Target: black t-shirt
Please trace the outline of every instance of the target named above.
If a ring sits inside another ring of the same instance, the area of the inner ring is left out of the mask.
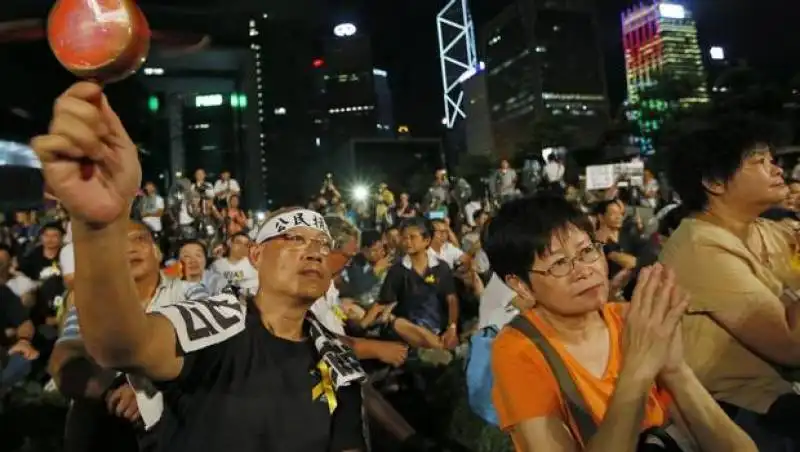
[[[455,280],[452,272],[444,262],[429,256],[429,264],[422,276],[416,272],[404,257],[390,268],[384,281],[377,301],[382,304],[399,303],[394,311],[396,315],[414,320],[423,318],[438,323],[438,328],[442,329],[446,328],[447,296],[456,294]]]
[[[61,274],[59,263],[60,250],[52,259],[45,256],[41,246],[38,246],[20,260],[20,271],[34,281],[41,281],[53,276],[60,276]]]
[[[352,450],[366,450],[363,432],[361,386],[354,383],[337,391],[333,413],[317,370],[318,354],[311,340],[292,342],[273,336],[263,325],[259,316],[250,309],[247,315],[245,330],[221,343],[187,354],[181,374],[175,381],[156,384],[164,393],[165,412],[160,425],[161,433],[157,450],[167,452],[338,452]]]
[[[7,346],[16,340],[6,337],[4,330],[19,327],[27,318],[26,311],[21,300],[6,284],[0,285],[0,346]]]

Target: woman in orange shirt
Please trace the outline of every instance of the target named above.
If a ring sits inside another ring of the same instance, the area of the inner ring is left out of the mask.
[[[672,272],[658,265],[643,270],[630,304],[608,303],[608,269],[600,247],[592,241],[590,224],[583,214],[562,198],[547,195],[507,202],[490,224],[484,245],[494,271],[533,308],[521,313],[541,334],[562,361],[597,429],[590,438],[581,438],[573,411],[568,410],[558,381],[539,347],[516,328],[506,327],[495,340],[492,353],[494,383],[493,400],[502,428],[512,434],[517,451],[573,452],[633,452],[637,450],[640,435],[645,429],[665,425],[669,419],[676,425],[670,432],[684,450],[749,452],[757,450],[751,439],[728,418],[683,361],[680,322],[688,301],[675,284]]]

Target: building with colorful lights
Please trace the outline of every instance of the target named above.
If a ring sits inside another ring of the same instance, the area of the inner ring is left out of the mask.
[[[635,107],[631,119],[637,121],[644,135],[659,129],[661,122],[659,115],[644,114],[645,109],[651,112],[664,111],[679,106],[669,105],[668,99],[642,99],[642,92],[654,86],[665,77],[674,77],[692,85],[691,95],[679,99],[678,104],[685,107],[709,101],[703,57],[698,41],[696,24],[689,10],[680,4],[658,0],[651,4],[642,4],[622,12],[622,27],[628,94],[628,104]],[[646,139],[641,144],[644,151],[649,151],[652,146]]]

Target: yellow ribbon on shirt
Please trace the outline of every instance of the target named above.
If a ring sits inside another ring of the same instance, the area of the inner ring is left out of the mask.
[[[332,380],[330,367],[323,361],[321,359],[317,365],[322,380],[312,389],[312,400],[317,400],[321,395],[325,395],[330,413],[332,414],[336,409],[338,404]]]
[[[343,322],[347,322],[348,318],[346,314],[342,308],[338,305],[334,305],[332,309],[334,314],[337,318]]]

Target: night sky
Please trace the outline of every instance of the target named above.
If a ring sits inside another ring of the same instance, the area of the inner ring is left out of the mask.
[[[353,21],[372,34],[377,66],[389,71],[395,102],[397,123],[408,123],[415,135],[438,135],[443,110],[435,27],[435,15],[445,2],[441,0],[409,0],[405,2],[380,0],[339,0],[336,16],[331,21]],[[793,0],[682,0],[693,12],[699,28],[700,38],[704,51],[711,45],[723,45],[731,61],[745,60],[773,80],[783,80],[800,71],[800,2]],[[601,20],[601,33],[604,45],[610,95],[614,106],[623,100],[625,89],[624,71],[620,35],[620,13],[623,8],[634,3],[627,0],[599,0]],[[510,0],[473,0],[471,6],[477,29],[488,18],[508,4]]]

